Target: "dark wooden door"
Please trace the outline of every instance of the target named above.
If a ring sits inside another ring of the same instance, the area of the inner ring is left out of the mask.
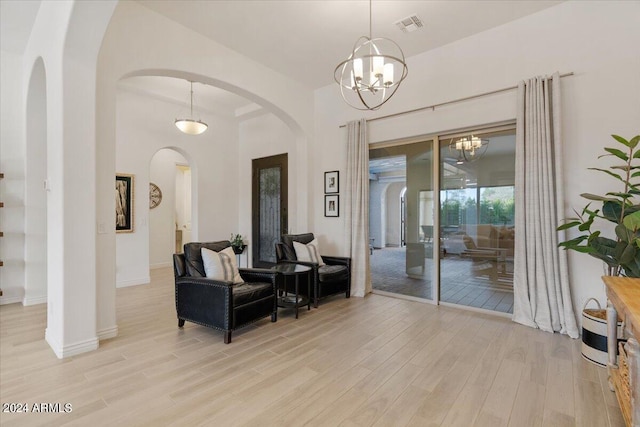
[[[270,267],[276,264],[275,245],[280,239],[281,235],[288,233],[288,217],[287,213],[288,199],[287,195],[288,183],[288,158],[286,153],[258,159],[253,159],[252,165],[252,253],[253,267]]]

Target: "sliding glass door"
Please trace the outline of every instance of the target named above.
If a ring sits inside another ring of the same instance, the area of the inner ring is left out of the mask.
[[[433,215],[434,207],[432,178],[433,174],[433,140],[405,145],[374,149],[370,151],[370,231],[372,283],[374,290],[399,294],[422,299],[432,299],[433,255],[433,237],[427,229],[433,229]]]
[[[434,140],[370,149],[370,235],[372,284],[375,292],[399,294],[411,298],[426,299],[508,313],[513,311],[513,286],[515,166],[515,130],[509,127],[482,132],[438,136],[438,149],[434,159]]]
[[[440,259],[440,301],[507,313],[511,313],[513,308],[513,277],[515,193],[515,130],[497,132],[452,135],[440,139],[440,184],[441,239],[443,255]]]

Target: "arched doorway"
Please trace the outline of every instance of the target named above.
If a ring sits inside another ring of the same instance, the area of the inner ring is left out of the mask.
[[[34,64],[28,88],[26,112],[26,150],[25,215],[25,291],[23,299],[23,305],[33,305],[47,302],[47,253],[47,192],[49,188],[49,182],[47,178],[47,109],[46,74],[43,58],[38,58]]]
[[[173,253],[182,252],[182,245],[192,240],[193,221],[192,212],[192,171],[188,160],[177,150],[170,148],[164,148],[157,151],[150,160],[149,176],[150,196],[152,190],[156,197],[150,198],[149,211],[149,269],[171,267]],[[157,199],[160,193],[162,198]]]

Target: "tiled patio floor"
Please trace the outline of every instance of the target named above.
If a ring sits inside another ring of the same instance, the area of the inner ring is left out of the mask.
[[[507,260],[504,266],[497,267],[494,263],[488,261],[478,262],[452,254],[448,254],[442,259],[441,278],[441,301],[508,313],[513,313],[513,265],[512,261]],[[411,278],[406,272],[406,248],[402,248],[393,248],[375,249],[371,258],[371,268],[373,289],[388,292],[420,298],[431,299],[433,259],[425,258],[424,275],[421,268],[413,268]]]

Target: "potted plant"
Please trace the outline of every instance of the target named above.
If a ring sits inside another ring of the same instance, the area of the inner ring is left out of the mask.
[[[589,168],[606,174],[621,183],[621,190],[608,192],[605,196],[584,193],[580,195],[589,201],[581,212],[575,211],[577,216],[568,219],[557,230],[577,228],[582,234],[572,239],[559,243],[559,247],[588,254],[603,261],[607,266],[608,274],[640,278],[640,205],[634,200],[640,193],[640,167],[639,163],[640,151],[636,149],[640,139],[638,135],[629,140],[617,135],[611,136],[623,146],[621,149],[608,147],[604,149],[607,153],[598,157],[614,156],[622,162],[606,169],[598,168]],[[601,230],[595,229],[599,218],[615,223],[615,236],[605,237]],[[594,202],[602,205],[598,208],[591,207]]]
[[[235,234],[234,236],[233,232],[231,235],[230,242],[233,250],[235,254],[241,254],[243,253],[246,246],[241,235],[239,234]]]
[[[636,278],[640,277],[640,205],[634,200],[640,193],[640,167],[637,163],[640,158],[640,150],[636,149],[640,139],[640,134],[629,140],[617,135],[611,136],[622,145],[622,149],[607,147],[603,150],[607,152],[599,157],[613,156],[620,160],[619,164],[611,166],[607,169],[589,168],[606,174],[620,183],[622,191],[612,191],[603,196],[586,193],[580,195],[589,201],[581,212],[575,211],[577,216],[566,220],[557,230],[577,228],[582,234],[572,239],[559,243],[559,247],[588,254],[606,263],[607,275],[620,275]],[[606,312],[595,298],[589,298],[584,304],[582,312],[582,356],[587,360],[603,367],[607,364],[607,353],[600,343],[607,340],[607,319]],[[595,228],[603,219],[614,223],[615,236],[605,237],[601,231]],[[593,300],[597,305],[597,309],[588,309],[587,304]],[[599,204],[598,209],[591,206],[595,203]],[[618,320],[618,328],[622,324]]]

